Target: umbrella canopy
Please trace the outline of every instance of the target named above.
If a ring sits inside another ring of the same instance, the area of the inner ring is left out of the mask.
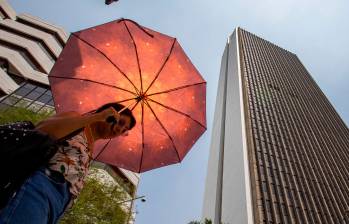
[[[163,166],[180,162],[188,152],[193,145],[206,129],[206,83],[184,52],[176,39],[141,26],[131,20],[122,19],[73,33],[49,75],[49,79],[57,112],[74,111],[84,113],[94,110],[107,103],[116,102],[129,106],[135,116],[137,123],[127,136],[106,140],[98,140],[95,145],[94,154],[99,161],[136,172],[142,172]]]

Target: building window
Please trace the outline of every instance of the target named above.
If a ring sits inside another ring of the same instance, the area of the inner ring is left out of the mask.
[[[19,85],[20,85],[24,82],[27,80],[25,78],[18,75],[13,74],[9,72],[7,72],[8,75]]]
[[[6,72],[9,70],[9,65],[7,60],[3,58],[0,58],[0,68]]]
[[[40,72],[45,73],[45,71],[42,67],[30,53],[24,48],[20,46],[0,40],[0,46],[2,46],[6,48],[11,49],[21,54],[21,55],[31,67],[35,70]]]
[[[6,96],[6,93],[4,92],[0,89],[0,98]]]
[[[12,74],[11,72],[10,65],[7,60],[8,59],[2,58],[0,56],[0,69],[2,69],[6,74],[7,72],[7,75],[11,77],[11,79],[15,81],[16,83],[20,85],[20,84],[24,82],[25,80],[24,78],[17,75]],[[1,95],[0,97],[2,97]]]
[[[58,59],[45,43],[44,41],[34,36],[32,36],[7,26],[0,24],[0,29],[13,34],[29,40],[35,42],[41,49],[52,62],[56,62],[54,61]]]
[[[36,112],[54,112],[54,106],[51,92],[49,88],[39,84],[31,82],[24,82],[19,88],[9,95],[3,98],[0,102],[0,108],[13,107],[22,107],[27,108]]]
[[[9,17],[8,16],[7,13],[3,10],[4,9],[0,7],[0,15],[1,19],[5,19]]]
[[[21,18],[17,18],[17,20],[16,21],[23,24],[34,28],[50,34],[53,35],[54,38],[59,45],[63,48],[65,45],[65,43],[55,31],[48,29],[36,24],[34,24]]]

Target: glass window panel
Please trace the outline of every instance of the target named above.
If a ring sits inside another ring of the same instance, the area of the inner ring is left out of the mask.
[[[22,99],[14,105],[16,105],[16,107],[25,107],[31,103],[27,100],[23,99]]]
[[[42,94],[43,93],[47,90],[46,89],[41,87],[38,87],[34,90]]]
[[[3,102],[9,105],[12,105],[16,103],[19,99],[17,97],[13,96],[8,96]]]
[[[54,106],[54,103],[52,99],[48,104],[48,105],[53,106]]]
[[[10,106],[4,103],[0,103],[0,109],[5,109],[9,107]]]
[[[36,100],[41,94],[40,93],[36,91],[32,91],[31,93],[26,96],[26,98],[33,100]]]
[[[28,109],[35,111],[39,110],[42,106],[42,105],[35,103],[31,104],[28,108]]]
[[[14,93],[17,95],[24,96],[29,93],[32,89],[30,88],[25,87],[21,87],[17,89]]]
[[[28,83],[27,83],[23,86],[30,89],[34,89],[36,86],[32,84]]]
[[[52,98],[52,97],[45,94],[41,96],[36,100],[40,102],[41,102],[45,104],[49,102]]]

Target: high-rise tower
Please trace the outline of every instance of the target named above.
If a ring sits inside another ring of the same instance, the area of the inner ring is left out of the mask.
[[[215,113],[203,209],[203,218],[209,218],[215,223],[243,224],[248,223],[331,223],[335,224],[349,223],[349,130],[328,100],[302,64],[296,55],[237,27],[229,38],[222,59]]]

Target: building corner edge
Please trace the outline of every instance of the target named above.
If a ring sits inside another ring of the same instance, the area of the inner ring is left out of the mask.
[[[242,133],[243,141],[242,140],[243,146],[244,171],[246,199],[247,218],[248,224],[254,224],[254,218],[252,198],[251,175],[249,158],[248,149],[247,130],[247,121],[246,117],[247,113],[245,104],[246,96],[243,89],[243,80],[241,63],[240,52],[239,29],[241,29],[237,26],[234,31],[236,36],[237,63],[238,67],[239,85],[240,104],[241,114]]]

